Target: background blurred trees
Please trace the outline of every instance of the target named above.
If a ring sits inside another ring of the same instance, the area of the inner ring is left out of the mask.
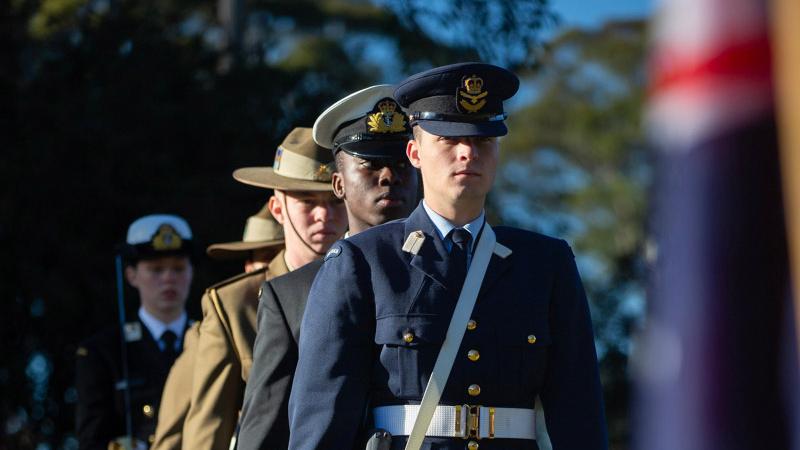
[[[592,32],[576,30],[556,38],[547,53],[540,32],[556,22],[545,0],[372,0],[234,0],[204,1],[166,0],[9,0],[0,19],[0,93],[3,99],[0,175],[6,187],[0,194],[4,218],[0,226],[0,287],[6,299],[0,320],[2,363],[0,367],[0,448],[75,448],[73,369],[76,343],[116,317],[112,251],[133,218],[153,212],[174,212],[189,219],[201,246],[239,237],[246,217],[259,209],[269,192],[235,183],[229,175],[236,167],[271,164],[275,147],[293,126],[310,126],[318,113],[342,95],[378,82],[395,82],[418,70],[455,61],[480,60],[506,65],[524,76],[523,89],[513,107],[510,136],[502,142],[506,157],[490,213],[504,221],[568,238],[575,246],[593,304],[613,435],[624,438],[627,396],[626,369],[628,326],[640,307],[642,188],[649,178],[638,126],[642,79],[642,24],[618,24]],[[200,316],[196,300],[204,287],[240,270],[238,264],[211,264],[200,257],[198,261],[189,314]],[[135,312],[133,292],[127,292],[129,315]]]
[[[616,448],[625,448],[627,444],[629,398],[627,365],[632,327],[644,313],[645,243],[646,196],[651,174],[641,121],[645,84],[645,66],[646,27],[644,21],[611,22],[596,30],[568,30],[552,40],[550,50],[540,62],[540,70],[522,74],[526,80],[519,95],[522,105],[510,115],[508,136],[502,142],[503,160],[492,202],[503,221],[565,238],[573,245],[592,309],[612,445]]]

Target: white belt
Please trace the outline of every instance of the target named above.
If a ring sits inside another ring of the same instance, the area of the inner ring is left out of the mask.
[[[522,439],[535,440],[536,432],[535,428],[536,418],[534,409],[491,407],[472,405],[439,406],[436,409],[425,436],[438,437],[453,437],[481,439],[481,438]],[[410,435],[419,410],[419,405],[393,405],[377,407],[373,409],[375,428],[381,428],[397,436]]]

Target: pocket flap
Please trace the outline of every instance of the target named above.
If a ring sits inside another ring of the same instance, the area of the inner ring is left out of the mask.
[[[384,345],[395,345],[411,347],[421,345],[441,344],[444,340],[449,323],[443,320],[442,316],[434,314],[410,314],[408,315],[393,315],[381,317],[376,320],[375,344]]]
[[[547,319],[543,318],[516,322],[497,331],[498,337],[498,341],[504,345],[515,347],[526,347],[535,348],[541,345],[549,345],[551,342],[551,337],[549,331],[549,325]]]

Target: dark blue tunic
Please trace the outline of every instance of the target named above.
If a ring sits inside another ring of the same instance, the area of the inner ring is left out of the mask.
[[[367,413],[376,406],[419,403],[443,341],[461,286],[447,279],[447,251],[421,204],[408,219],[382,224],[334,245],[313,284],[302,324],[298,364],[290,400],[291,449],[338,449],[363,448],[364,431],[372,426]],[[444,405],[471,404],[499,407],[533,408],[537,394],[543,403],[548,431],[555,450],[607,449],[607,437],[592,329],[587,303],[571,250],[564,241],[510,227],[495,227],[497,242],[513,250],[506,259],[493,254],[472,316],[477,326],[466,332],[440,403]],[[481,439],[480,449],[538,449],[533,440]],[[467,441],[458,438],[426,438],[423,448],[465,449]],[[407,236],[418,229],[426,238],[417,255],[400,250]],[[403,448],[406,437],[395,437],[391,448]],[[469,395],[468,386],[480,385],[480,395]],[[481,354],[476,362],[466,357],[471,349]],[[415,336],[410,343],[403,338],[409,331]]]

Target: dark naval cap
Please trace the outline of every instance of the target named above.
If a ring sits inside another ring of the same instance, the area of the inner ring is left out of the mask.
[[[504,121],[507,115],[503,109],[503,101],[513,96],[519,88],[519,80],[512,72],[500,67],[483,63],[459,63],[440,67],[416,74],[399,83],[394,92],[394,97],[408,112],[412,126],[418,125],[427,132],[443,137],[502,136],[507,135],[507,128]]]
[[[316,120],[313,129],[313,138],[318,145],[331,149],[335,155],[339,151],[367,159],[386,159],[405,158],[406,145],[411,136],[409,119],[397,102],[392,97],[393,85],[375,85],[353,93],[339,100],[323,112]]]

